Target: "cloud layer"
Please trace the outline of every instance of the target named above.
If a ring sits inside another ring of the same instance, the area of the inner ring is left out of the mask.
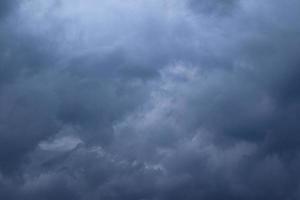
[[[300,138],[299,134],[300,100],[299,61],[300,41],[300,27],[298,23],[300,3],[296,0],[285,1],[275,0],[230,0],[226,1],[214,0],[159,1],[113,0],[49,0],[43,1],[31,0],[27,1],[2,1],[0,5],[0,199],[13,200],[19,199],[30,200],[70,199],[83,200],[105,199],[110,200],[194,200],[202,199],[217,200],[226,199],[261,200],[266,199],[295,200],[300,198]]]

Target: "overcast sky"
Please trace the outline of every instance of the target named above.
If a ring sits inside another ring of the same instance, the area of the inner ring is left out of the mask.
[[[300,0],[44,0],[0,0],[0,199],[7,200],[300,200],[300,2]]]

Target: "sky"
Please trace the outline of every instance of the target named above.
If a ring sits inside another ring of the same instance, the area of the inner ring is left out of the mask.
[[[300,200],[300,56],[300,0],[87,0],[0,0],[0,199],[9,200],[221,200]]]

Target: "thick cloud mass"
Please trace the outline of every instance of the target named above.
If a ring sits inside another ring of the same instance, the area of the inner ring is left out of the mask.
[[[297,20],[300,16],[300,2],[296,0],[283,1],[279,0],[172,0],[151,0],[147,1],[125,0],[51,0],[9,1],[5,0],[0,2],[0,199],[11,200],[99,200],[225,200],[296,200],[300,199],[300,78],[300,33],[300,26]]]

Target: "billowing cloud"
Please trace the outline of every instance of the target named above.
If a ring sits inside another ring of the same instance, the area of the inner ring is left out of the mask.
[[[266,199],[295,200],[300,198],[299,147],[300,87],[298,77],[299,73],[300,27],[297,22],[300,3],[296,0],[287,1],[199,0],[174,1],[68,0],[25,1],[2,1],[0,5],[0,199],[30,199],[127,200],[227,199],[260,200]]]

